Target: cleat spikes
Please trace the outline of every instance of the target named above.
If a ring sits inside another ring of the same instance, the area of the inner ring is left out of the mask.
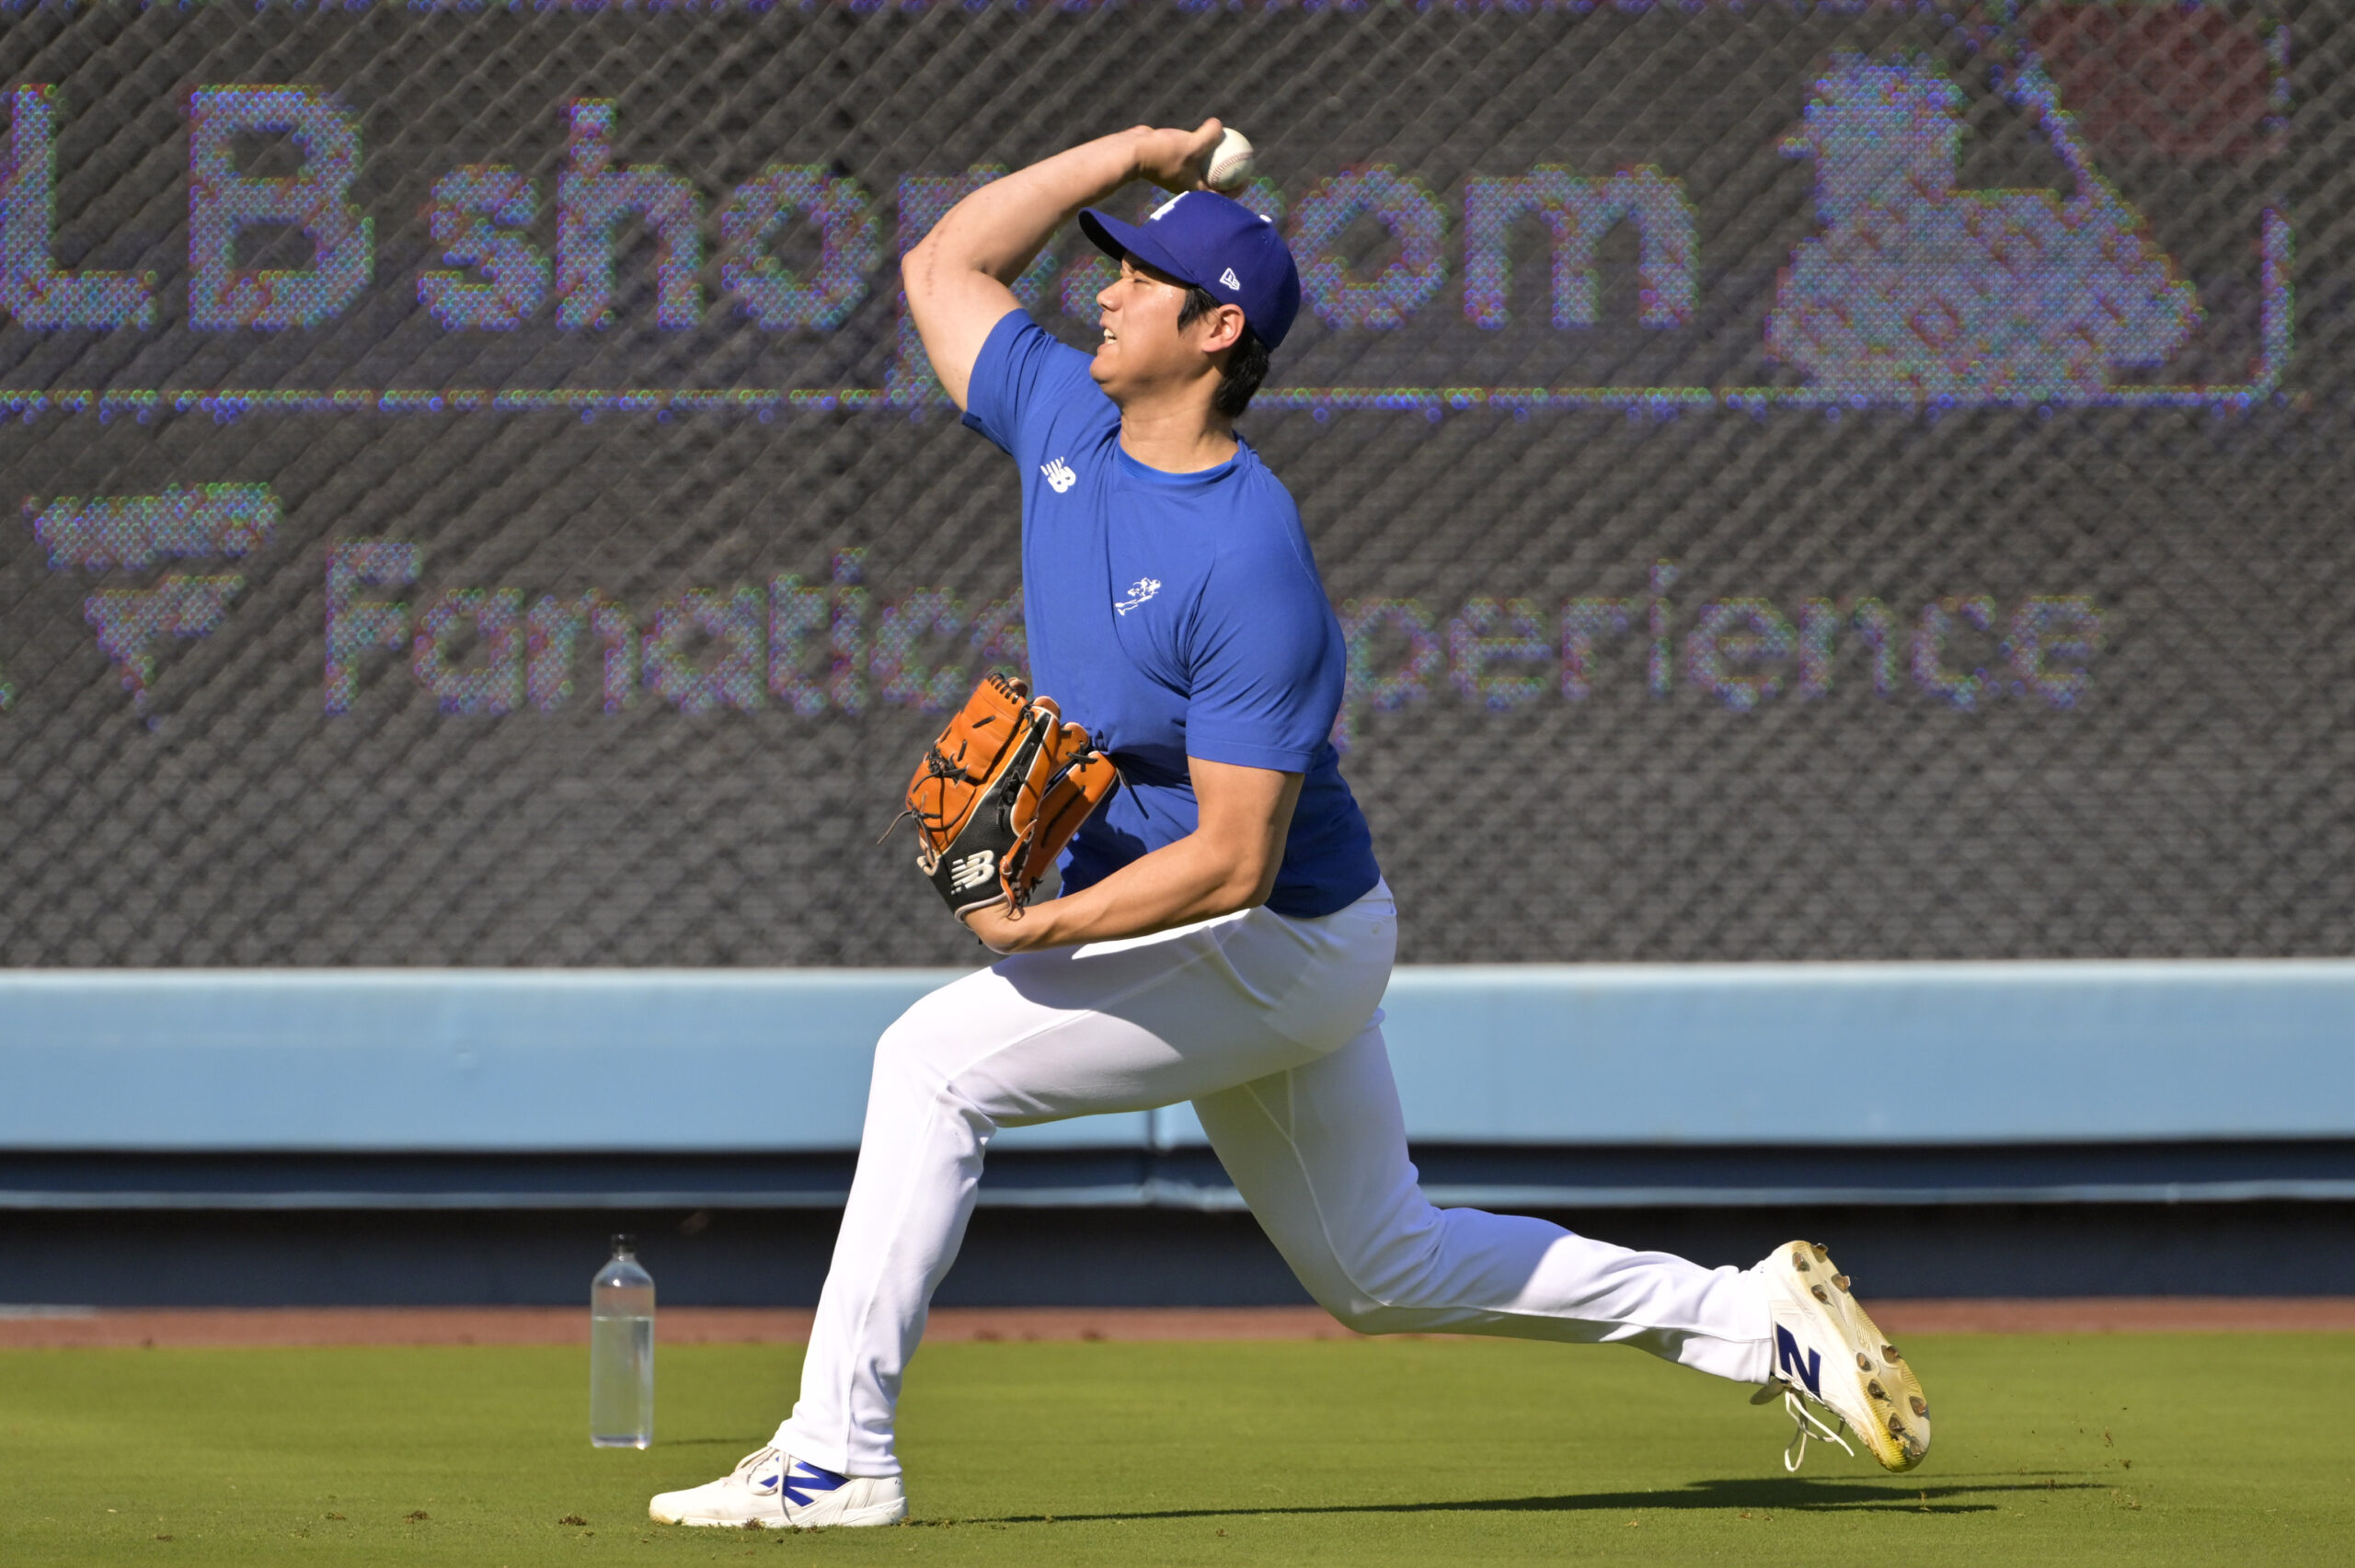
[[[1774,1384],[1786,1393],[1785,1410],[1794,1414],[1794,1440],[1784,1455],[1786,1467],[1797,1470],[1808,1440],[1846,1431],[1864,1440],[1860,1446],[1885,1471],[1904,1472],[1924,1462],[1931,1443],[1930,1411],[1919,1380],[1895,1345],[1886,1341],[1855,1294],[1851,1278],[1839,1271],[1821,1243],[1793,1240],[1776,1249],[1754,1269],[1766,1289],[1774,1325]]]

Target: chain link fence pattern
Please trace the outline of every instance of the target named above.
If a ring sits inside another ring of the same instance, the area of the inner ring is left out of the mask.
[[[1258,143],[1258,201],[1294,236],[1313,297],[1244,430],[1296,495],[1353,650],[1344,768],[1372,819],[1412,962],[2345,955],[2355,945],[2355,530],[2349,527],[2355,20],[2345,5],[1737,6],[737,6],[99,4],[0,6],[8,121],[0,471],[24,513],[0,538],[0,962],[15,965],[930,965],[982,956],[879,831],[944,696],[1020,649],[1017,475],[940,401],[902,319],[892,258],[971,182],[1120,125],[1223,117]],[[1083,343],[1102,264],[1067,231],[1021,285],[1042,323]]]

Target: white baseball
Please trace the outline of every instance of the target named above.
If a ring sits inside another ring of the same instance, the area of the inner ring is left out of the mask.
[[[1240,189],[1255,177],[1256,166],[1253,144],[1237,129],[1225,127],[1210,157],[1205,173],[1205,183],[1214,190],[1230,193]]]

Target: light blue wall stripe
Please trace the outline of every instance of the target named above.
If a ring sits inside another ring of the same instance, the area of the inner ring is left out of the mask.
[[[2355,961],[1434,967],[1401,976],[1386,1004],[1401,1050],[1397,1071],[1416,1137],[1435,1140],[1792,1143],[1825,1139],[1871,1143],[2315,1136],[2355,1134]]]
[[[2009,1142],[2355,1136],[2355,961],[1407,967],[1393,979],[1386,1027],[1411,1135],[1428,1141],[1544,1143]],[[0,1147],[20,1150],[822,1150],[856,1146],[873,1038],[913,998],[963,971],[949,970],[635,971],[23,971],[0,975]],[[1191,1112],[1179,1108],[1008,1131],[1002,1147],[1173,1147],[1200,1140]]]

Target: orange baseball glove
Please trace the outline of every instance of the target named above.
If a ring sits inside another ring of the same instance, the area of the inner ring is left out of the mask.
[[[915,818],[922,841],[917,864],[957,915],[1002,901],[1018,912],[1069,840],[1112,788],[1119,776],[1109,758],[1096,750],[1083,727],[1063,723],[1051,699],[1030,700],[1024,683],[994,673],[984,678],[926,752],[908,785],[904,815]]]

